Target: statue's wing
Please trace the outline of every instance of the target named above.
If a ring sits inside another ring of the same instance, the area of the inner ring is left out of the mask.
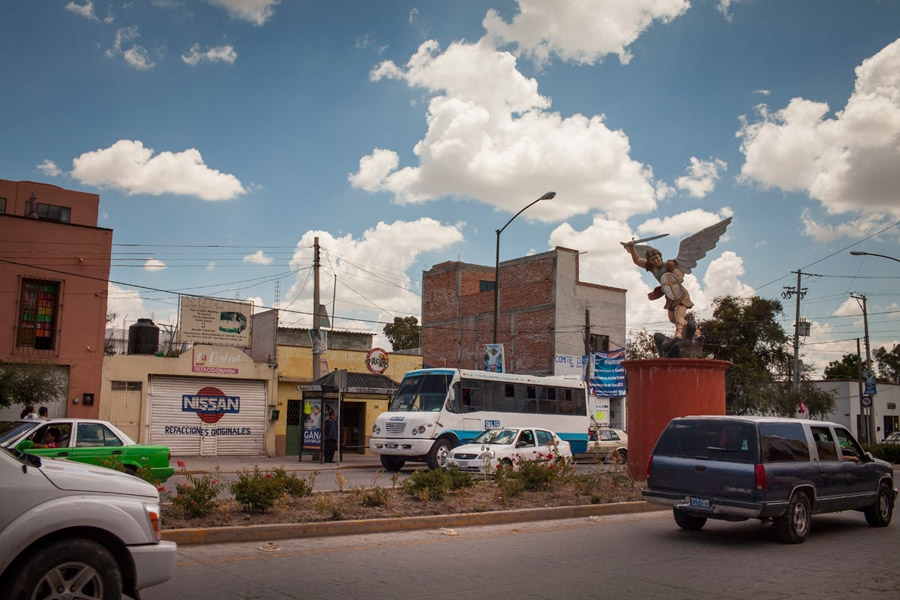
[[[676,261],[681,271],[685,274],[689,274],[696,265],[698,261],[704,257],[709,251],[715,247],[719,239],[724,233],[732,218],[730,217],[726,219],[686,238],[679,244],[679,252]]]

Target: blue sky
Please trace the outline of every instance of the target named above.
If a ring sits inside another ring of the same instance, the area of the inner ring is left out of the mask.
[[[584,280],[628,289],[627,329],[671,330],[661,306],[644,296],[656,282],[633,266],[618,242],[668,232],[657,244],[667,258],[676,256],[679,240],[725,217],[734,217],[727,234],[686,280],[700,318],[707,317],[714,296],[730,293],[778,298],[798,268],[809,274],[801,312],[813,321],[812,335],[802,341],[807,364],[821,366],[854,348],[863,324],[851,292],[867,295],[873,346],[900,341],[900,267],[889,259],[849,256],[849,248],[900,257],[900,1],[658,0],[460,0],[455,2],[242,0],[2,1],[0,59],[5,91],[0,97],[6,143],[0,149],[0,178],[38,181],[101,194],[101,225],[115,230],[109,310],[130,321],[150,314],[163,323],[174,319],[176,296],[124,284],[253,300],[260,306],[275,306],[275,280],[280,281],[280,302],[283,324],[309,324],[313,236],[324,246],[322,297],[339,328],[377,330],[394,317],[420,313],[421,272],[449,259],[492,266],[496,230],[523,206],[552,189],[559,195],[524,212],[502,235],[501,260],[563,246],[580,249]],[[785,301],[785,326],[791,328],[795,307]],[[573,316],[573,335],[582,324]]]

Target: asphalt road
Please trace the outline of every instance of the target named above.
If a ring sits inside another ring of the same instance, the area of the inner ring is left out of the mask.
[[[678,530],[669,512],[644,514],[465,528],[454,531],[435,530],[280,541],[274,544],[248,543],[180,547],[175,578],[142,594],[145,600],[180,598],[220,600],[257,598],[276,599],[408,599],[424,600],[472,598],[521,599],[583,598],[761,600],[841,598],[895,599],[900,588],[900,523],[881,529],[868,527],[860,512],[815,516],[807,543],[789,546],[775,541],[772,528],[753,520],[741,523],[711,522],[699,533]]]

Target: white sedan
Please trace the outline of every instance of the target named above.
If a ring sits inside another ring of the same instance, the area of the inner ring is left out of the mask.
[[[484,431],[470,443],[454,448],[451,452],[449,459],[450,466],[455,466],[464,471],[486,474],[491,473],[500,463],[512,464],[521,460],[547,460],[572,457],[570,445],[553,432],[544,429],[530,428],[497,428]]]

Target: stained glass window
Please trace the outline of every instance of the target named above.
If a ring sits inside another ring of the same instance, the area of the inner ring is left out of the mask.
[[[24,280],[20,300],[20,315],[17,341],[17,345],[42,350],[52,350],[53,346],[59,291],[59,283],[50,281]]]

